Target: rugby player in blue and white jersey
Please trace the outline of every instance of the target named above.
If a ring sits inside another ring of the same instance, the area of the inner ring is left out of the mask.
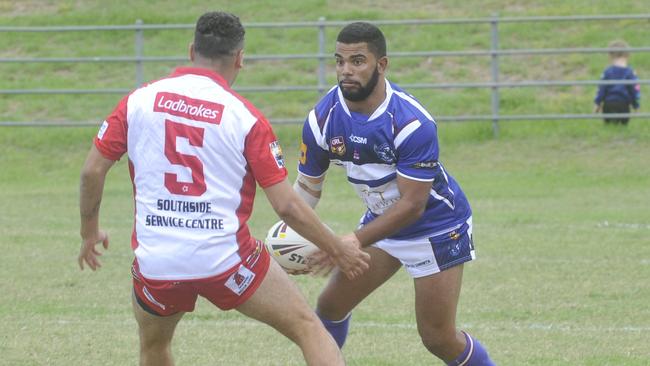
[[[450,365],[494,365],[483,346],[467,333],[456,328],[456,311],[462,282],[463,264],[475,258],[472,240],[472,212],[467,199],[456,181],[440,162],[436,122],[416,99],[385,78],[388,62],[385,39],[379,28],[366,22],[355,22],[344,27],[337,37],[335,56],[338,84],[327,93],[309,114],[303,128],[299,174],[293,188],[313,207],[318,203],[329,162],[343,167],[347,173],[347,178],[367,207],[358,229],[351,235],[371,256],[370,270],[359,277],[349,280],[339,271],[334,272],[318,300],[317,313],[340,347],[345,343],[352,309],[403,266],[414,280],[417,327],[423,344],[430,352]]]

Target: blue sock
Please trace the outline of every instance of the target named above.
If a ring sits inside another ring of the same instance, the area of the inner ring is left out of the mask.
[[[451,366],[495,366],[495,363],[490,359],[486,350],[477,340],[473,338],[466,332],[462,331],[466,339],[466,346],[464,350],[457,359],[446,365]]]
[[[349,325],[351,316],[350,312],[344,319],[336,321],[329,320],[317,313],[318,316],[323,324],[327,330],[332,336],[336,342],[339,348],[342,348],[344,344],[348,334]]]

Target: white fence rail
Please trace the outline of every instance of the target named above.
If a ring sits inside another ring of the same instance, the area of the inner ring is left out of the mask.
[[[494,17],[471,19],[456,19],[390,20],[372,21],[378,25],[401,25],[490,24],[490,48],[486,50],[435,51],[427,50],[388,53],[391,58],[400,57],[490,57],[490,82],[427,83],[399,84],[406,89],[456,89],[479,88],[491,90],[491,113],[486,115],[462,115],[436,116],[439,121],[460,121],[481,120],[492,121],[494,133],[498,135],[499,121],[558,119],[587,119],[602,118],[601,114],[545,114],[513,115],[500,113],[500,90],[506,88],[594,85],[613,83],[633,83],[623,81],[604,82],[599,80],[536,80],[512,82],[499,81],[499,61],[505,57],[519,55],[535,55],[605,53],[612,50],[607,48],[557,48],[535,49],[499,49],[499,25],[507,23],[598,21],[625,21],[629,20],[650,21],[650,14],[627,15],[508,17]],[[148,25],[139,20],[134,25],[106,26],[13,27],[0,26],[0,32],[72,32],[95,31],[134,31],[134,55],[110,57],[48,57],[32,58],[28,57],[0,58],[0,63],[133,63],[135,70],[134,86],[144,83],[144,64],[156,62],[186,62],[186,56],[144,56],[144,32],[154,30],[193,29],[193,24]],[[295,91],[314,91],[323,92],[329,87],[326,83],[326,61],[332,57],[326,53],[326,27],[341,27],[349,22],[327,21],[322,18],[314,22],[272,23],[259,23],[245,24],[246,29],[259,28],[265,29],[282,28],[317,28],[318,53],[296,54],[259,54],[247,55],[248,60],[268,61],[298,59],[309,59],[318,61],[316,85],[258,86],[237,87],[240,92],[266,92],[279,93]],[[81,89],[56,89],[30,88],[26,89],[0,89],[0,95],[53,94],[123,94],[129,92],[128,88]],[[95,125],[95,123],[34,121],[24,122],[0,121],[0,126],[76,126]],[[612,115],[618,117],[650,118],[650,112]],[[300,123],[303,119],[275,118],[271,123]],[[640,53],[650,53],[650,46],[630,47],[629,52]],[[650,85],[650,80],[642,79],[634,83]]]

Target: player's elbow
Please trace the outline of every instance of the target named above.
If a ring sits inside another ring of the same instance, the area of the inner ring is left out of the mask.
[[[299,201],[301,199],[297,197],[282,201],[272,206],[279,218],[286,222],[291,221],[301,216],[301,209],[304,209],[304,205],[301,205]]]
[[[426,207],[426,202],[410,201],[406,201],[403,210],[407,213],[407,217],[406,221],[413,222],[421,218],[425,211]]]
[[[97,167],[92,165],[86,164],[82,169],[80,175],[80,180],[82,184],[86,182],[95,182],[99,180],[102,176],[102,174],[101,170]]]

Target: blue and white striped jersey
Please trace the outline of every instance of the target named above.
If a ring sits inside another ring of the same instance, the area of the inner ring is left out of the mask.
[[[436,124],[432,117],[414,97],[406,93],[396,85],[386,81],[386,98],[370,117],[352,112],[348,109],[338,86],[331,89],[309,114],[303,128],[300,160],[298,169],[301,174],[311,177],[322,177],[328,168],[330,161],[346,169],[347,178],[366,205],[368,209],[361,220],[364,225],[384,212],[400,198],[396,178],[397,174],[409,179],[432,182],[431,192],[423,216],[416,222],[393,235],[390,239],[405,239],[453,230],[461,226],[471,215],[471,207],[457,182],[445,169],[439,159],[439,149]]]

